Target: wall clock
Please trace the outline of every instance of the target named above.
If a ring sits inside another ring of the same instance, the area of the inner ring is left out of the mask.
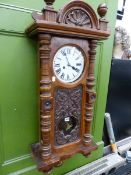
[[[66,5],[59,11],[55,11],[53,8],[53,4],[54,0],[45,0],[47,6],[42,10],[42,14],[33,13],[32,15],[35,21],[27,30],[28,35],[38,40],[38,47],[40,71],[39,83],[40,89],[40,125],[39,123],[40,133],[39,142],[32,145],[32,151],[40,171],[47,172],[51,171],[54,166],[60,166],[64,160],[72,156],[77,153],[80,153],[87,157],[92,151],[97,149],[97,145],[95,144],[91,135],[90,128],[93,117],[93,106],[96,97],[96,93],[94,90],[94,64],[96,52],[97,41],[103,39],[107,39],[109,35],[107,28],[107,21],[104,17],[107,11],[107,8],[105,4],[99,6],[97,10],[100,17],[99,19],[94,11],[88,4],[81,0],[76,0],[72,1]]]

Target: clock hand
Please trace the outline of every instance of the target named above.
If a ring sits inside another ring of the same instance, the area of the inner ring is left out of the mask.
[[[75,70],[77,72],[79,72],[79,69],[75,67],[70,65],[74,71]]]
[[[70,65],[69,63],[68,66],[69,66],[74,70],[77,72],[79,72],[79,69],[75,67]]]
[[[67,66],[70,66],[70,64],[68,60],[67,54],[65,52],[64,56],[65,55],[67,62],[68,63]]]
[[[77,69],[73,66],[71,66],[73,70],[75,70]]]
[[[67,66],[69,66],[74,70],[77,72],[79,72],[79,69],[74,67],[73,65],[72,67],[68,60],[67,54],[65,52],[65,56],[68,64]]]

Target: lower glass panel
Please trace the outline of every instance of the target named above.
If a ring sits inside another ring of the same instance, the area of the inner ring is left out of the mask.
[[[57,88],[55,94],[55,145],[57,146],[70,143],[80,139],[80,129],[82,110],[82,86],[78,86],[78,87],[72,89],[62,88]]]

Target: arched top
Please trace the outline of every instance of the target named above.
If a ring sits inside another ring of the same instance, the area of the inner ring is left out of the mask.
[[[99,40],[103,39],[107,39],[108,36],[109,38],[110,33],[108,29],[108,22],[105,17],[108,8],[107,8],[106,4],[101,4],[99,5],[97,11],[99,16],[98,20],[97,15],[91,6],[86,3],[82,0],[74,0],[69,3],[63,7],[63,8],[58,11],[54,10],[53,5],[54,0],[45,0],[46,4],[45,8],[42,10],[42,14],[33,13],[32,15],[35,21],[35,23],[27,29],[27,33],[31,34],[29,35],[34,35],[40,33],[48,33],[60,35],[80,38],[84,38],[99,39]]]
[[[66,5],[58,12],[58,16],[57,21],[60,23],[73,25],[81,27],[94,28],[98,29],[98,20],[96,14],[92,8],[88,4],[81,0],[74,0],[72,1]]]

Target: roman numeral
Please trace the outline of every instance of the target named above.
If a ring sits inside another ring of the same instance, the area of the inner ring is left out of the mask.
[[[80,57],[79,56],[74,60],[78,60]]]
[[[58,60],[61,60],[61,58],[57,57]]]
[[[61,54],[64,56],[66,56],[66,54],[65,50],[61,50]]]
[[[81,52],[75,59],[76,60],[80,59],[82,55],[81,56]]]
[[[73,56],[76,54],[78,54],[76,50],[74,50]]]
[[[81,63],[76,63],[76,66],[81,66]]]
[[[63,79],[64,79],[65,74],[63,72],[61,75],[62,80]]]
[[[61,68],[60,68],[56,70],[56,72],[58,75],[61,71]]]
[[[73,75],[72,73],[73,77],[75,77],[74,73]]]
[[[67,75],[67,80],[71,79],[70,78],[68,74]]]
[[[60,67],[60,64],[55,64],[55,67]]]
[[[66,54],[70,54],[71,50],[72,49],[67,48],[66,52],[68,53]]]
[[[77,68],[75,68],[75,71],[78,73],[80,70]]]

